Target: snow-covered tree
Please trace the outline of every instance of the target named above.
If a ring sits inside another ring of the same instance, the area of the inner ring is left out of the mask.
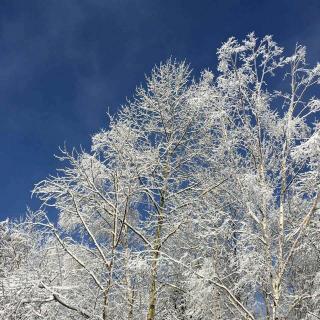
[[[28,289],[37,300],[25,302],[24,293],[20,293],[19,303],[12,294],[10,300],[0,300],[5,311],[22,319],[126,319],[130,320],[245,319],[316,319],[320,317],[319,221],[320,149],[320,100],[316,97],[320,80],[320,66],[309,67],[306,61],[306,49],[298,44],[292,56],[286,56],[270,35],[260,39],[250,33],[241,43],[232,37],[218,50],[218,69],[215,77],[210,70],[204,70],[198,80],[192,79],[188,65],[170,59],[154,68],[145,85],[138,88],[135,97],[119,110],[117,115],[109,117],[109,127],[94,135],[90,152],[62,149],[59,158],[65,166],[56,174],[36,184],[33,192],[43,203],[41,209],[19,224],[2,223],[0,227],[1,279],[8,282],[11,276],[36,272],[37,278]],[[46,213],[48,207],[57,213],[57,223],[50,222]]]

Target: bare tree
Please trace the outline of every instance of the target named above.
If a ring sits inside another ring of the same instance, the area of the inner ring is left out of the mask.
[[[144,87],[139,87],[134,98],[121,108],[118,114],[110,119],[109,128],[93,135],[91,152],[62,149],[58,157],[65,166],[56,174],[36,184],[33,193],[44,203],[39,211],[14,228],[29,246],[25,249],[19,244],[19,250],[27,250],[22,262],[7,253],[17,244],[8,240],[8,221],[1,225],[1,258],[9,261],[13,271],[2,272],[1,277],[8,280],[12,274],[25,273],[32,267],[38,274],[38,280],[30,288],[30,292],[42,294],[37,301],[24,301],[18,305],[12,296],[10,303],[0,300],[7,310],[19,309],[21,319],[108,319],[149,320],[166,319],[193,320],[252,319],[316,319],[320,317],[319,284],[319,173],[320,136],[319,125],[320,102],[314,95],[320,80],[320,66],[309,67],[305,60],[305,48],[297,45],[293,55],[287,57],[270,36],[259,39],[252,33],[241,42],[231,37],[218,51],[218,70],[216,79],[208,69],[202,72],[199,80],[191,79],[191,71],[185,62],[179,63],[171,59],[154,68]],[[57,223],[51,222],[46,212],[49,208],[58,214]]]

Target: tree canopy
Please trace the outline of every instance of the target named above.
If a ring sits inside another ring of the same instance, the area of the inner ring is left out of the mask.
[[[311,68],[307,63],[305,47],[297,45],[292,55],[287,56],[270,35],[259,40],[252,32],[242,42],[230,37],[217,51],[218,63],[216,75],[205,69],[198,79],[192,78],[192,72],[187,63],[170,59],[153,69],[145,84],[137,88],[135,96],[114,115],[109,115],[109,127],[92,136],[91,151],[62,148],[58,158],[63,163],[55,176],[49,176],[34,187],[33,194],[41,200],[41,209],[27,214],[25,220],[19,222],[3,221],[0,226],[0,316],[5,319],[90,319],[109,320],[113,319],[146,320],[298,319],[313,320],[320,318],[320,235],[319,231],[320,173],[320,101],[317,96],[320,82],[320,65]],[[57,215],[57,222],[50,221],[47,212],[51,207]]]

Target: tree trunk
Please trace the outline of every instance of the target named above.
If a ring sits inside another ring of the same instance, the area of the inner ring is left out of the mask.
[[[157,297],[157,289],[156,285],[157,277],[157,273],[158,263],[159,253],[157,250],[154,255],[154,259],[152,263],[151,279],[151,283],[149,295],[149,305],[148,309],[147,320],[154,320],[155,318],[156,305]]]

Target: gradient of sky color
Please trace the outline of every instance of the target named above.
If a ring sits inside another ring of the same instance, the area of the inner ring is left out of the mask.
[[[16,217],[24,214],[27,204],[35,210],[40,203],[30,197],[30,191],[35,183],[52,173],[59,164],[52,156],[65,141],[68,147],[81,145],[88,149],[91,135],[107,125],[105,114],[108,107],[112,113],[132,95],[136,86],[140,84],[153,66],[171,56],[189,61],[197,76],[201,69],[208,67],[214,71],[216,64],[216,49],[230,36],[241,38],[253,30],[259,36],[271,33],[279,43],[291,52],[298,41],[308,47],[310,63],[320,61],[320,0],[210,0],[38,0],[1,0],[0,6],[0,220],[7,216]]]

